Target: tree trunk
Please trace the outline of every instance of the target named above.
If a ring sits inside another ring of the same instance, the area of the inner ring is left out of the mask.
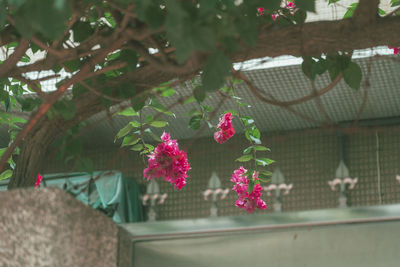
[[[16,161],[16,167],[13,172],[13,175],[8,186],[9,189],[20,187],[29,187],[34,186],[37,176],[42,169],[43,163],[50,146],[56,137],[60,134],[60,130],[52,125],[49,120],[41,120],[25,139]]]
[[[50,120],[47,116],[42,117],[24,139],[21,149],[16,161],[16,166],[8,186],[8,189],[23,187],[30,187],[35,185],[36,179],[42,168],[48,152],[52,144],[61,134],[80,122],[89,118],[93,115],[105,109],[105,106],[101,105],[97,96],[87,93],[78,99],[74,100],[76,108],[76,114],[74,118],[70,120],[66,120],[59,116]]]

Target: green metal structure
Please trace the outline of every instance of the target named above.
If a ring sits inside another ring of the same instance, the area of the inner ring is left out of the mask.
[[[128,245],[119,256],[128,258],[132,266],[172,266],[176,267],[235,266],[253,266],[296,267],[303,266],[307,267],[354,266],[370,267],[375,266],[396,267],[400,266],[400,205],[385,205],[387,206],[308,211],[287,213],[279,213],[263,215],[211,218],[207,219],[172,221],[120,225],[126,232],[124,237],[129,239]]]

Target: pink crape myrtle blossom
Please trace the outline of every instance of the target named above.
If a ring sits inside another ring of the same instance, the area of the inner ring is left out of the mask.
[[[245,175],[247,171],[242,165],[240,168],[234,171],[232,177],[231,182],[235,183],[232,190],[238,194],[238,198],[236,201],[236,206],[240,208],[245,209],[250,215],[256,208],[260,209],[265,210],[267,207],[266,203],[261,199],[261,192],[262,188],[259,184],[255,184],[254,189],[249,195],[248,191],[248,187],[249,181]],[[252,178],[254,181],[258,181],[258,172],[254,172]]]
[[[40,185],[43,178],[43,176],[39,174],[37,175],[37,179],[35,183],[35,188],[38,188]]]
[[[293,9],[297,7],[296,6],[293,2],[288,1],[285,8],[289,9]]]
[[[400,54],[400,47],[394,47],[388,46],[389,49],[393,49],[394,50],[393,53],[396,54]]]
[[[290,14],[294,15],[294,9],[296,9],[296,5],[292,2],[288,0],[284,8],[291,10]],[[257,7],[258,14],[259,16],[264,15],[265,8],[261,7],[259,7],[258,9]],[[279,14],[275,12],[271,14],[272,19],[274,22],[278,18]]]
[[[233,127],[232,122],[233,117],[231,113],[228,112],[220,118],[218,126],[219,129],[220,130],[214,133],[214,137],[215,141],[221,144],[225,142],[232,137],[235,133],[235,131]]]
[[[148,155],[148,167],[144,171],[144,176],[149,180],[156,178],[162,178],[166,181],[174,184],[174,187],[180,190],[186,185],[187,172],[191,169],[188,161],[186,152],[179,150],[178,144],[176,140],[172,140],[169,133],[164,132],[161,137],[162,142],[155,148],[153,152]]]

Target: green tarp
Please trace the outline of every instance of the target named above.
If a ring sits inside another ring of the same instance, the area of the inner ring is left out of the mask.
[[[84,203],[103,212],[113,219],[116,223],[122,223],[139,222],[144,221],[143,209],[140,198],[140,191],[135,179],[123,177],[122,173],[118,171],[102,171],[91,174],[85,173],[67,173],[47,174],[43,175],[43,180],[41,186],[58,187],[71,194]],[[0,191],[6,190],[7,185],[6,181],[1,181],[3,182],[0,186]]]

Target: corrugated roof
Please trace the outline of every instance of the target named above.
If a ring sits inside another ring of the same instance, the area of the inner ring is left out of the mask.
[[[252,108],[243,108],[243,113],[250,115],[255,119],[258,128],[263,132],[270,132],[320,127],[322,123],[327,121],[314,100],[291,106],[294,110],[311,118],[321,123],[310,122],[297,116],[283,108],[264,103],[255,97],[243,82],[235,86],[236,93],[249,104]],[[398,91],[400,87],[400,64],[392,60],[394,55],[372,61],[370,83],[367,100],[359,119],[373,119],[400,116],[400,95]],[[311,82],[303,75],[300,65],[276,68],[260,69],[245,72],[246,76],[250,79],[257,88],[279,100],[286,101],[296,99],[311,93]],[[363,102],[364,92],[363,87],[358,91],[349,88],[342,79],[334,89],[319,97],[322,106],[333,123],[337,123],[345,121],[350,121],[355,119]],[[84,136],[88,145],[111,144],[117,131],[123,127],[129,122],[129,118],[119,116],[113,117],[114,130],[104,113],[100,113],[92,117],[91,122],[105,120]],[[192,103],[187,105],[178,105],[171,110],[176,114],[176,120],[165,115],[164,118],[170,123],[165,129],[152,129],[156,134],[161,135],[163,130],[171,133],[173,138],[185,139],[194,137],[197,133],[188,127],[189,118],[183,115],[198,104]],[[316,79],[316,86],[319,90],[331,82],[327,74]],[[205,103],[213,107],[217,106],[220,98],[216,93],[212,93]],[[218,114],[237,106],[233,100],[227,100],[220,108]],[[361,65],[365,79],[369,57],[355,60]],[[181,96],[191,95],[192,89],[188,84],[177,91]],[[176,101],[176,95],[166,98],[158,98],[166,107]],[[233,123],[238,133],[242,131],[240,122],[236,118]],[[210,136],[214,132],[208,128],[198,136]],[[219,118],[214,118],[213,122],[214,126]]]
[[[398,74],[400,70],[400,64],[392,59],[399,59],[395,56],[375,57],[371,66],[370,84],[367,101],[359,119],[374,119],[400,116],[400,78]],[[302,71],[300,65],[293,65],[275,68],[257,69],[244,72],[257,88],[279,100],[284,101],[296,99],[311,93],[311,84]],[[236,93],[252,106],[249,108],[242,108],[242,112],[251,116],[255,119],[258,128],[263,132],[270,132],[320,127],[321,123],[310,122],[297,116],[283,108],[264,103],[255,97],[247,87],[244,82],[235,86]],[[350,89],[343,80],[338,83],[334,89],[319,97],[320,102],[333,124],[345,121],[350,121],[355,119],[363,102],[364,92],[363,87],[358,91]],[[129,122],[129,118],[118,116],[113,117],[111,122],[104,111],[92,117],[88,122],[98,124],[82,136],[88,146],[112,145],[117,131],[123,127]],[[167,116],[163,116],[170,124],[165,128],[152,130],[159,136],[163,130],[171,133],[173,138],[185,139],[194,137],[198,133],[187,126],[190,118],[183,115],[198,105],[194,103],[185,105],[177,105],[171,110],[177,115],[175,119]],[[311,100],[307,102],[292,106],[293,110],[320,122],[327,122],[325,117],[320,111],[315,101]],[[193,88],[187,83],[176,88],[178,96],[191,96]],[[317,78],[315,84],[318,89],[325,87],[331,81],[326,74]],[[224,111],[238,107],[233,100],[227,100],[219,109],[217,117]],[[204,102],[208,105],[216,107],[221,99],[216,93],[211,93],[209,98]],[[0,130],[0,144],[6,147],[8,140],[6,127],[2,126]],[[362,67],[364,78],[367,71],[367,65],[371,58],[361,58],[356,60]],[[177,95],[166,98],[158,98],[166,107],[177,101]],[[199,136],[210,136],[214,131],[207,128]],[[241,132],[242,128],[236,117],[234,124],[237,132]],[[219,118],[214,118],[212,122],[215,126]]]

